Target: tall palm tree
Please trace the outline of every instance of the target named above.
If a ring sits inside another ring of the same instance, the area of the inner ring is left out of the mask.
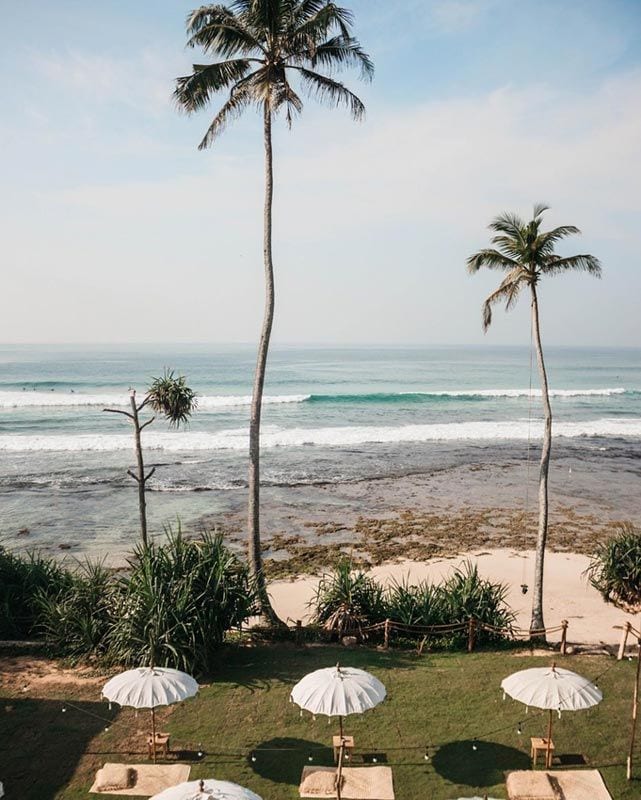
[[[363,117],[365,108],[361,100],[330,74],[342,68],[358,67],[363,78],[372,79],[373,63],[351,33],[353,18],[351,12],[326,0],[237,0],[229,5],[208,5],[193,11],[187,19],[188,47],[201,47],[205,53],[221,60],[208,64],[194,64],[192,74],[177,79],[175,98],[180,108],[189,113],[205,108],[214,95],[221,91],[229,92],[227,98],[213,119],[198,149],[209,148],[231,120],[253,105],[262,112],[265,162],[264,237],[265,308],[254,379],[249,430],[249,479],[248,530],[250,567],[257,583],[262,616],[269,622],[278,622],[269,602],[263,570],[260,537],[260,475],[259,471],[261,410],[267,358],[274,314],[275,293],[272,254],[273,155],[272,150],[272,121],[277,112],[284,112],[288,126],[303,107],[298,89],[333,107],[344,105],[356,121]]]
[[[505,302],[506,311],[513,307],[522,289],[529,288],[531,300],[531,316],[532,334],[536,351],[544,412],[544,432],[541,455],[539,481],[539,515],[535,564],[535,576],[530,634],[532,638],[545,638],[543,614],[543,583],[544,559],[548,525],[548,479],[552,439],[552,412],[549,398],[548,383],[541,341],[537,287],[541,278],[576,271],[586,272],[596,277],[601,277],[601,265],[597,258],[586,253],[562,258],[554,252],[556,243],[581,231],[574,226],[561,226],[549,231],[541,231],[542,217],[548,206],[539,204],[534,207],[532,219],[527,223],[515,214],[505,213],[495,218],[488,228],[496,234],[490,242],[496,247],[477,252],[467,259],[468,272],[475,273],[483,267],[504,272],[505,276],[497,290],[488,296],[483,305],[483,328],[486,332],[492,322],[492,309],[495,304]]]
[[[128,469],[127,474],[137,482],[139,498],[139,512],[142,542],[145,549],[148,545],[148,538],[146,504],[146,484],[155,472],[155,466],[146,474],[142,446],[142,431],[155,421],[155,415],[142,422],[140,415],[145,407],[162,416],[171,426],[177,428],[189,421],[191,414],[197,407],[197,400],[195,392],[187,386],[185,376],[175,376],[173,371],[166,369],[162,377],[153,378],[142,401],[138,402],[135,389],[130,390],[130,411],[118,408],[104,408],[103,411],[118,414],[128,418],[134,429],[134,446],[137,464],[136,472]]]

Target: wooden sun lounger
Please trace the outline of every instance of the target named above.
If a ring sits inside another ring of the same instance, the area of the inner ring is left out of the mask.
[[[91,793],[129,796],[143,796],[150,797],[166,789],[179,784],[188,780],[191,766],[183,764],[147,764],[124,765],[135,771],[135,781],[132,786],[122,789],[114,789],[107,791],[101,791],[97,790],[98,779],[97,775],[90,790]]]

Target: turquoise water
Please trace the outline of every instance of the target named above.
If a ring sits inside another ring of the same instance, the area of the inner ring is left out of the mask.
[[[25,526],[48,542],[82,528],[83,536],[117,541],[135,521],[134,492],[125,471],[132,461],[132,438],[124,419],[101,412],[104,406],[125,406],[130,386],[142,393],[148,380],[168,367],[184,374],[199,396],[199,407],[187,429],[172,431],[159,419],[144,434],[148,463],[158,467],[149,489],[165,497],[156,503],[157,523],[180,516],[193,519],[224,504],[226,492],[243,492],[246,471],[247,423],[254,362],[253,347],[4,347],[0,348],[0,468],[1,532],[10,535]],[[519,458],[530,439],[536,444],[541,429],[536,367],[530,391],[530,355],[526,348],[274,348],[270,356],[263,423],[263,478],[266,486],[336,483],[440,468],[443,464],[492,461],[507,450]],[[641,450],[641,349],[546,349],[555,421],[556,447],[604,458],[622,457],[634,469]]]

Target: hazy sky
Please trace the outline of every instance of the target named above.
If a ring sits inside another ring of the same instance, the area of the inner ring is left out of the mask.
[[[641,1],[630,0],[344,0],[355,11],[357,34],[377,65],[373,84],[361,85],[354,74],[345,78],[367,103],[367,121],[354,124],[343,110],[329,110],[310,102],[290,133],[281,119],[276,128],[275,262],[277,285],[276,341],[294,343],[479,343],[481,301],[497,283],[497,273],[468,277],[465,257],[488,242],[487,222],[507,208],[526,215],[537,200],[549,203],[548,224],[577,224],[584,232],[563,252],[592,252],[605,266],[602,282],[583,275],[550,279],[541,289],[544,343],[641,345]],[[194,3],[177,0],[55,0],[24,0],[4,6],[0,34],[2,108],[0,126],[2,308],[0,334],[2,342],[255,341],[262,312],[262,131],[259,117],[252,111],[205,153],[195,149],[212,115],[182,116],[171,106],[172,81],[203,56],[184,49],[184,19]],[[528,342],[528,303],[524,297],[509,316],[498,310],[487,343]]]

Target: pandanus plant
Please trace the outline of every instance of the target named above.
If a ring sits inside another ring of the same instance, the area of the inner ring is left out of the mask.
[[[148,547],[148,538],[146,504],[146,484],[155,472],[155,466],[146,473],[142,445],[142,431],[154,422],[157,415],[161,415],[171,426],[177,428],[188,422],[197,405],[196,393],[187,386],[185,376],[175,376],[173,371],[166,369],[162,377],[153,378],[141,402],[137,400],[136,390],[131,388],[129,399],[130,411],[119,408],[106,408],[102,411],[121,415],[129,419],[133,427],[137,470],[127,470],[127,474],[136,481],[138,487],[139,509],[142,542],[144,547]],[[147,408],[154,412],[154,416],[142,421],[140,415]]]

